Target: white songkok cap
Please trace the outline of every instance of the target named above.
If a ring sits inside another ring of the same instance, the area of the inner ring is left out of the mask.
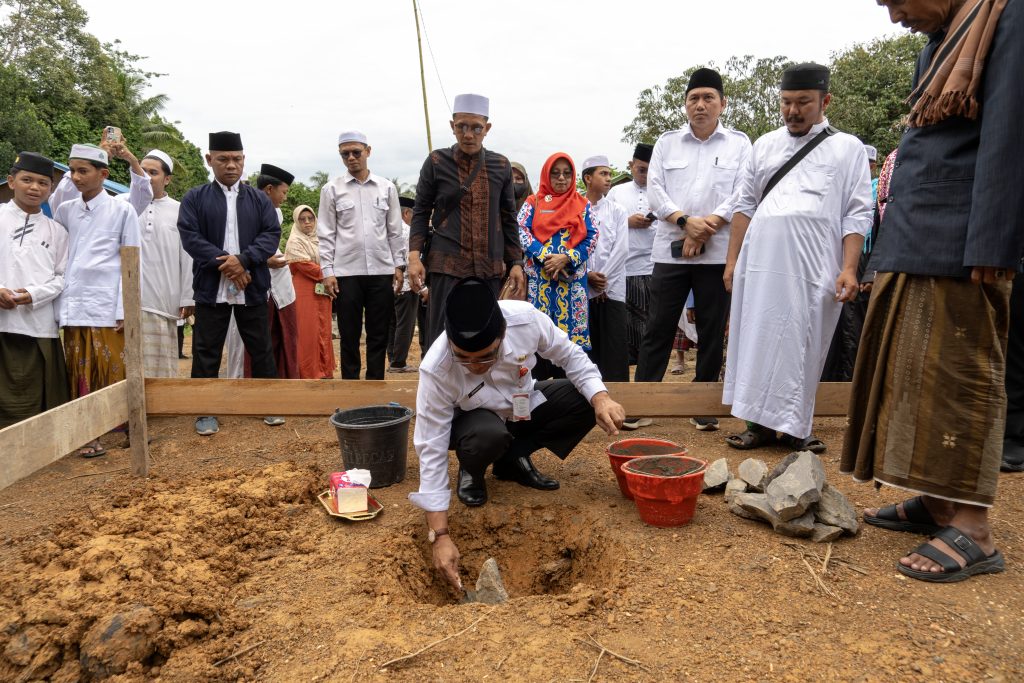
[[[351,131],[346,131],[339,134],[338,141],[339,146],[340,145],[345,143],[354,142],[360,143],[368,146],[367,138],[364,134],[358,131],[353,130]]]
[[[454,102],[453,113],[461,113],[479,115],[485,117],[489,117],[489,99],[484,96],[476,94],[460,94],[455,97]]]
[[[109,165],[109,158],[107,152],[98,146],[90,144],[76,144],[72,146],[69,159],[80,159],[97,162],[105,165]]]
[[[170,156],[166,153],[158,149],[154,149],[146,154],[146,157],[158,159],[164,163],[173,174],[174,164]]]
[[[598,167],[610,167],[611,165],[607,156],[603,155],[595,155],[585,159],[581,167],[582,170],[585,170]]]
[[[874,146],[868,145],[864,146],[869,161],[873,162],[877,162],[877,158],[878,154],[877,150]]]

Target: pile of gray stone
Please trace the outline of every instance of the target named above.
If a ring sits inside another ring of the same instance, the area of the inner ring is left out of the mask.
[[[704,492],[724,489],[725,501],[732,513],[744,518],[769,523],[777,533],[789,536],[809,538],[817,542],[833,541],[844,534],[855,535],[859,528],[855,510],[843,494],[827,483],[823,464],[818,456],[808,450],[789,454],[771,470],[762,460],[750,458],[740,463],[736,477],[730,472],[725,458],[714,461],[705,471]]]

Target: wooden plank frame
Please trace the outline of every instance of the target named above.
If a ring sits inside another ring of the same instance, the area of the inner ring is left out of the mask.
[[[128,420],[129,414],[128,384],[125,380],[112,385],[0,430],[0,443],[3,453],[3,465],[0,469],[0,490],[55,461]]]
[[[415,409],[417,380],[360,381],[356,380],[281,380],[165,379],[150,378],[145,381],[147,410],[150,415],[239,415],[323,416],[331,414],[334,410],[394,402]],[[729,416],[728,407],[721,405],[722,383],[665,382],[661,383],[609,383],[609,392],[614,399],[623,404],[628,414],[655,417]],[[815,416],[843,416],[847,414],[850,383],[821,383],[817,394]]]
[[[127,246],[120,249],[124,314],[125,362],[128,398],[129,433],[132,471],[135,476],[148,477],[150,464],[144,382],[142,317],[141,300],[140,247]]]

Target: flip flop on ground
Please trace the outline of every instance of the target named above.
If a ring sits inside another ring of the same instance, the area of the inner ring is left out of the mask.
[[[79,449],[78,454],[84,458],[93,458],[105,455],[107,451],[103,447],[97,440]]]
[[[826,451],[826,444],[818,438],[812,435],[806,438],[802,439],[788,435],[783,435],[779,440],[785,446],[795,451],[809,451],[816,454],[822,453]]]
[[[986,555],[973,539],[955,527],[947,526],[936,532],[928,542],[922,544],[907,554],[915,553],[931,560],[942,567],[942,572],[922,571],[916,570],[897,562],[897,570],[908,577],[927,582],[942,583],[958,582],[977,575],[1002,572],[1005,568],[1004,558],[999,550],[995,550],[991,555]],[[965,564],[961,566],[957,559],[931,544],[933,538],[942,541],[961,557]]]
[[[728,445],[739,450],[750,450],[774,444],[777,440],[776,432],[769,430],[751,430],[749,429],[740,434],[726,436],[725,440]]]
[[[917,496],[901,503],[887,506],[879,509],[877,514],[873,516],[866,514],[862,516],[864,522],[868,524],[889,530],[918,534],[931,535],[943,528],[937,524],[925,505],[921,497]]]

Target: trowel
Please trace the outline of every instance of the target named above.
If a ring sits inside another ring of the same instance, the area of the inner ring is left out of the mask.
[[[503,583],[497,561],[493,558],[488,558],[483,564],[477,580],[475,590],[464,588],[464,593],[459,604],[464,604],[477,602],[492,605],[500,604],[507,601],[509,597]]]

